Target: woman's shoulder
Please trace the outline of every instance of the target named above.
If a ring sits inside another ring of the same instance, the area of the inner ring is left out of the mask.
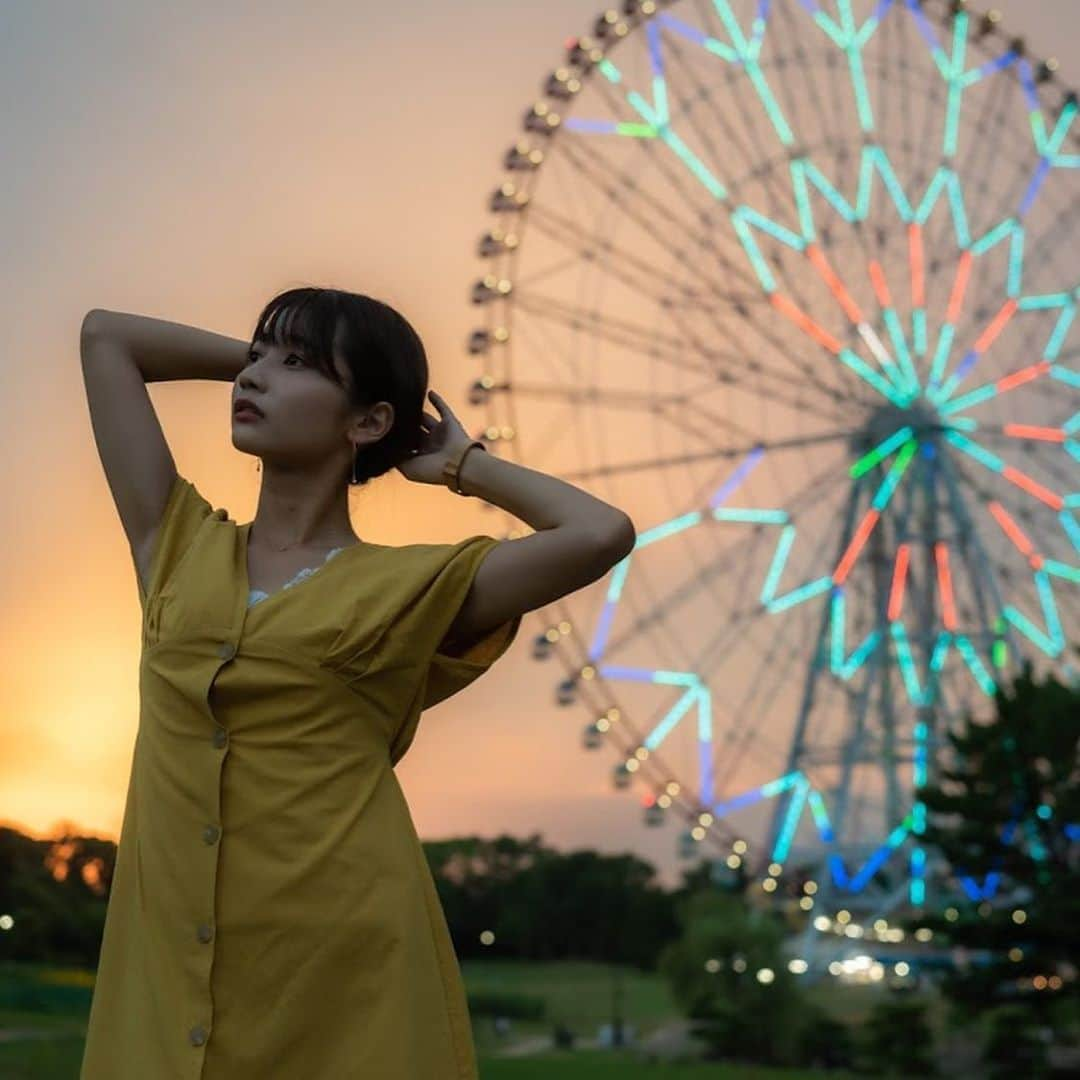
[[[400,545],[372,545],[378,549],[375,557],[385,563],[385,572],[398,580],[402,585],[431,584],[447,573],[464,573],[468,576],[475,566],[499,540],[484,534],[474,534],[454,542],[416,542]]]
[[[141,603],[145,606],[147,600],[158,592],[192,550],[195,539],[208,523],[218,523],[230,520],[229,513],[225,508],[215,507],[199,490],[193,482],[178,473],[175,478],[165,508],[154,532],[151,544],[142,559],[136,557],[136,576]]]

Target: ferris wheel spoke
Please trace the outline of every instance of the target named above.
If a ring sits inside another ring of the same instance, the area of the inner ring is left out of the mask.
[[[578,265],[581,259],[589,259],[601,271],[612,276],[649,299],[666,305],[674,302],[660,286],[678,284],[677,293],[681,303],[700,305],[711,303],[722,307],[766,307],[759,291],[727,289],[712,278],[702,279],[692,275],[666,273],[661,279],[656,265],[636,256],[625,246],[619,245],[583,224],[579,225],[547,208],[538,207],[529,215],[530,230],[538,230],[574,254],[576,258],[560,265],[559,269]],[[528,277],[518,276],[515,280],[515,289],[524,286],[530,287],[547,273],[534,273]],[[684,254],[680,248],[672,253],[678,256]],[[597,252],[603,252],[603,259],[595,259]]]
[[[1024,492],[1035,501],[1059,512],[1063,507],[1065,492],[1055,491],[1047,487],[1034,477],[1010,464],[1007,460],[990,451],[974,440],[954,429],[946,430],[945,438],[988,473],[999,477],[1016,488]]]
[[[863,381],[870,381],[883,396],[892,400],[893,396],[888,383],[895,378],[890,366],[894,362],[860,312],[857,323],[853,325],[888,375],[887,379],[879,379],[865,363],[849,353],[847,366]],[[840,177],[843,165],[850,158],[849,143],[831,130],[825,133],[822,148],[829,151],[832,166],[826,165],[826,171]],[[843,115],[843,103],[837,100],[828,105],[818,96],[816,79],[807,79],[811,110],[816,117],[839,117]],[[868,235],[871,230],[860,228],[852,231],[863,255],[863,265],[870,267],[872,260]],[[835,282],[830,281],[823,268],[819,266],[819,270],[826,279],[826,283],[852,319],[856,318],[849,293],[845,299]],[[820,230],[820,246],[826,251],[833,246],[831,228],[827,225]],[[811,140],[807,126],[800,123],[797,128],[803,133],[803,143],[810,146]],[[792,115],[799,117],[798,95],[794,95],[790,103]],[[801,45],[795,44],[795,55],[805,63],[807,57]],[[807,70],[816,74],[816,65],[806,64]],[[837,82],[834,78],[832,88],[836,92]],[[814,151],[812,158],[819,158],[820,154]],[[825,256],[819,256],[814,263],[820,262]]]
[[[630,623],[620,636],[609,643],[608,651],[616,653],[624,648],[655,623],[697,598],[713,579],[721,577],[733,578],[745,588],[754,589],[753,598],[745,607],[729,607],[726,620],[716,632],[715,639],[704,652],[718,650],[733,642],[737,643],[744,634],[746,623],[765,617],[759,594],[761,582],[753,582],[749,559],[760,558],[761,537],[759,528],[748,528],[742,537],[731,542],[720,550],[701,574],[671,588],[668,600],[661,606],[650,611],[643,620]],[[821,472],[787,501],[788,512],[795,514],[804,508],[820,510],[830,490],[835,489],[837,473],[834,467]],[[764,581],[764,567],[760,578]]]
[[[770,751],[771,759],[779,763],[783,761],[783,749],[778,743],[774,742],[771,735],[760,730],[759,726],[752,722],[754,718],[743,706],[737,707],[724,700],[719,688],[712,686],[710,712],[715,716],[718,708],[725,717],[734,718],[721,739],[716,737],[714,728],[713,747],[713,766],[720,764],[731,771],[741,763],[754,741]],[[779,627],[771,645],[771,655],[775,656],[779,648],[793,636],[794,621],[784,621]],[[737,614],[732,622],[739,625],[762,617],[758,609]],[[763,680],[770,690],[765,706],[772,700],[782,687],[782,680],[774,679]],[[793,645],[788,651],[793,657],[797,650],[797,645]],[[650,730],[656,730],[655,720],[650,726]]]
[[[772,312],[759,295],[724,293],[714,279],[708,278],[709,295],[684,293],[678,300],[660,294],[649,296],[649,285],[658,286],[655,271],[643,263],[631,263],[642,271],[642,276],[634,277],[621,273],[617,268],[626,258],[604,258],[599,267],[630,287],[640,291],[665,311],[667,320],[683,331],[684,339],[690,341],[694,350],[723,363],[721,370],[723,380],[730,385],[739,385],[758,395],[767,395],[770,400],[783,400],[799,409],[809,408],[807,399],[791,392],[793,387],[817,399],[819,411],[838,398],[818,380],[793,384],[790,373],[775,367],[754,350],[744,355],[709,347],[694,340],[695,332],[678,314],[684,309],[708,317],[712,323],[718,340],[723,340],[730,333],[719,318],[721,311],[732,306],[747,312],[749,326],[772,317]],[[531,285],[548,274],[547,268],[542,272],[515,281],[515,289],[519,291],[524,284]],[[786,355],[777,338],[763,329],[758,333],[767,338],[775,353]],[[621,254],[612,245],[596,240],[595,246],[604,249],[608,257]],[[763,308],[755,319],[747,305]],[[637,350],[656,356],[656,346],[648,350]],[[755,377],[762,381],[761,387],[754,382]],[[566,265],[557,264],[555,273]],[[838,419],[840,413],[831,413]]]
[[[839,403],[830,400],[830,393],[821,383],[799,384],[796,389],[805,393],[806,397],[790,393],[791,382],[780,373],[753,356],[741,356],[698,342],[682,340],[618,319],[539,295],[517,297],[518,307],[536,318],[545,319],[576,330],[589,329],[598,337],[652,359],[659,359],[675,367],[700,373],[713,372],[713,382],[742,387],[760,397],[764,388],[754,385],[751,376],[767,379],[785,388],[769,392],[769,400],[784,400],[800,409],[812,409],[838,421],[843,414],[820,404],[821,397],[834,406]],[[689,363],[687,357],[701,358],[702,364]]]
[[[761,145],[758,129],[751,124],[748,134],[753,143],[751,149],[753,159],[761,164],[752,175],[755,184],[768,198],[768,210],[778,217],[783,217],[790,206],[790,187],[786,173],[790,154],[782,148],[767,149]],[[699,82],[695,88],[695,97],[700,97],[713,107],[712,116],[723,137],[724,153],[714,146],[708,132],[702,128],[695,112],[688,104],[685,110],[688,126],[692,128],[700,141],[709,148],[716,163],[722,162],[728,155],[733,145],[738,151],[746,148],[739,143],[739,133],[733,129],[726,114],[715,107],[715,95],[708,93],[708,88]],[[809,300],[801,285],[801,277],[784,273],[784,267],[779,263],[777,267],[785,281],[785,296],[793,296],[801,313],[806,310]],[[836,378],[836,385],[844,387],[846,392],[855,396],[854,391],[864,391],[864,385],[851,377],[852,367],[834,363],[828,368]],[[739,177],[729,177],[729,194],[734,202],[741,196],[741,183]],[[775,302],[777,298],[775,293],[771,299]]]
[[[559,322],[575,330],[587,329],[603,336],[614,343],[633,348],[650,356],[661,354],[664,358],[673,362],[679,357],[693,351],[679,338],[591,309],[561,301],[556,298],[537,293],[529,293],[516,296],[516,307],[534,316]],[[683,364],[685,368],[704,373],[704,369],[699,365]]]
[[[768,689],[768,695],[764,704],[766,708],[771,704],[782,685],[780,680],[764,678],[765,672],[771,669],[774,652],[769,649],[759,669],[749,681],[749,693],[729,711],[733,715],[744,719],[735,726],[743,729],[743,746],[758,737],[757,725],[752,723],[752,719],[757,715],[751,711],[754,699],[763,687]],[[814,622],[820,622],[821,615],[812,609],[802,611],[803,619],[812,618],[811,626],[799,629],[794,620],[787,620],[773,639],[777,647],[792,637],[796,640],[795,650],[801,649],[805,656],[806,642],[815,640],[817,632]],[[808,544],[814,550],[822,550],[831,532],[832,522],[826,514],[822,527]],[[823,665],[817,677],[830,684],[834,679],[833,673]],[[810,779],[814,780],[814,768],[809,764],[804,762],[803,771]],[[743,631],[747,636],[750,631]]]
[[[1051,425],[1035,425],[999,424],[980,422],[977,428],[977,434],[980,439],[994,442],[1021,452],[1030,451],[1032,447],[1047,448],[1039,461],[1042,468],[1051,468],[1052,456],[1061,456],[1064,464],[1068,463],[1060,446],[1066,439],[1065,431],[1059,426]]]
[[[910,149],[914,144],[912,130],[907,126],[912,115],[911,110],[904,110],[902,114],[905,127],[905,136],[902,145]],[[932,275],[940,261],[932,254],[936,250],[949,250],[946,248],[938,249],[932,246],[930,250],[931,254],[929,269]],[[935,99],[941,96],[935,93],[928,93],[923,96],[927,102],[927,109],[929,110]],[[883,62],[880,67],[880,75],[883,79],[887,72],[892,74],[888,64]],[[933,130],[928,124],[929,112],[926,113],[922,130]],[[895,21],[891,23],[892,28],[905,26],[904,20]],[[942,228],[948,228],[952,219],[945,215]],[[921,175],[914,178],[925,183],[929,178]],[[865,240],[865,231],[859,230],[859,240]],[[900,64],[903,69],[904,63],[901,54]],[[882,55],[889,56],[891,52],[885,51]],[[831,110],[834,115],[839,110]],[[894,224],[899,224],[898,219]],[[970,152],[972,147],[968,146]],[[906,80],[906,72],[904,74]]]
[[[644,236],[653,243],[660,232],[669,242],[682,239],[688,247],[700,248],[713,262],[729,285],[737,285],[752,294],[757,288],[757,282],[745,264],[718,249],[701,226],[676,216],[673,209],[674,200],[666,202],[648,193],[636,177],[622,170],[612,175],[612,166],[589,146],[587,142],[568,140],[561,147],[569,163],[606,199],[618,205],[625,219],[637,225]],[[663,161],[649,146],[643,146],[644,153],[655,157],[658,165]],[[705,216],[703,212],[697,211],[699,217]]]
[[[713,750],[713,767],[722,766],[730,774],[740,766],[755,740],[769,752],[772,761],[783,761],[784,749],[770,734],[762,731],[759,725],[752,721],[762,713],[749,714],[745,702],[738,705],[725,701],[720,688],[713,685],[710,690],[711,700],[710,710],[715,719],[718,708],[723,716],[730,718],[730,724],[725,730],[722,738],[717,738],[714,725]],[[776,658],[781,645],[788,643],[792,635],[790,627],[795,624],[785,622],[771,641],[768,653],[759,666],[759,673],[767,669],[768,658]],[[766,706],[783,687],[782,680],[774,678],[763,680],[770,690]],[[760,617],[761,611],[747,611],[738,618],[739,625]],[[793,659],[797,652],[797,645],[791,644],[788,653]]]
[[[1060,216],[1061,221],[1056,228],[1049,230],[1026,245],[1027,254],[1024,262],[1039,266],[1044,264],[1052,251],[1060,252],[1067,249],[1063,243],[1062,230],[1066,225],[1071,225],[1080,219],[1080,195],[1070,197]],[[1075,274],[1075,269],[1071,265],[1068,272]],[[1074,227],[1069,234],[1076,233]]]
[[[984,131],[982,140],[971,140],[961,174],[972,177],[978,191],[990,191],[982,177],[1000,177],[1006,162],[1002,153],[1005,144]],[[1016,162],[1017,173],[1016,184],[1002,186],[1001,201],[992,214],[983,213],[983,224],[1007,219],[1015,213],[1015,188],[1024,183],[1030,173],[1032,154],[1026,154]],[[976,322],[985,319],[1000,305],[1005,294],[1005,281],[996,284],[991,279],[981,280],[982,293],[972,299],[972,308]],[[980,128],[991,128],[984,115],[994,107],[994,121],[997,128],[1004,128],[1008,114],[1001,99],[1006,85],[1000,80],[994,89],[995,96],[988,94],[984,97]],[[1028,266],[1040,266],[1042,259],[1035,253],[1045,251],[1046,242],[1055,242],[1048,235],[1033,244],[1028,237],[1027,252],[1024,262]],[[1019,355],[1032,355],[1030,344],[1012,350]],[[946,218],[940,222],[941,233],[945,235],[951,226],[951,218]],[[1057,243],[1060,243],[1059,230],[1053,230]],[[1027,333],[1029,338],[1036,332],[1033,325]],[[982,163],[977,157],[980,147],[983,152]],[[1041,394],[1041,389],[1034,392]]]
[[[853,361],[849,366],[863,381],[872,380],[879,393],[891,399],[888,383],[895,379],[891,369],[894,362],[869,324],[863,318],[855,327],[888,378],[874,380],[865,365],[860,369]],[[806,96],[812,116],[823,120],[830,117],[837,119],[844,115],[843,103],[835,98],[830,104],[825,102],[819,92],[817,76],[819,66],[808,62],[804,47],[796,38],[793,47],[796,55],[805,66],[808,73]],[[835,126],[823,128],[825,134],[811,156],[813,160],[821,157],[820,151],[828,151],[829,161],[825,171],[839,178],[851,156],[850,143]],[[869,270],[874,260],[874,254],[870,246],[871,228],[860,227],[850,232],[862,254],[862,265]],[[796,127],[803,132],[802,143],[807,146],[813,145],[808,126],[801,122],[800,94],[792,94],[789,102],[790,112],[796,118]],[[825,252],[834,246],[832,228],[827,224],[820,229],[820,245]],[[837,79],[828,81],[835,96],[839,92]],[[849,305],[854,302],[849,299],[845,311],[854,318]],[[830,285],[837,299],[842,299],[836,288]]]
[[[956,455],[951,459],[950,464],[962,488],[970,492],[984,510],[988,510],[993,503],[1007,503],[1016,509],[1016,514],[1025,521],[1031,521],[1037,508],[1052,513],[1048,508],[1028,497],[1022,489],[1004,482],[998,482],[993,490],[988,486],[993,480],[994,474],[965,459],[961,460],[960,455]]]
[[[1012,398],[1040,399],[1054,406],[1055,413],[1064,409],[1073,415],[1069,397],[1052,375],[1053,364],[1047,360],[1041,360],[1009,371],[999,378],[993,378],[963,393],[940,402],[938,411],[947,424],[964,432],[989,430],[994,426],[979,418],[967,414],[985,404],[995,404],[1000,411],[1003,395]],[[1029,333],[1019,354],[1026,357],[1037,356],[1046,351],[1039,343],[1039,337]],[[1044,417],[1040,409],[1040,421]],[[1063,354],[1058,361],[1066,359]]]
[[[719,739],[714,734],[713,745],[714,792],[727,790],[750,752],[764,750],[779,772],[786,755],[785,747],[776,739],[782,732],[772,733],[759,721],[769,714],[769,708],[784,687],[783,679],[765,677],[766,673],[775,669],[781,661],[796,660],[800,646],[795,637],[796,622],[791,620],[783,623],[772,637],[762,655],[751,684],[766,687],[766,696],[756,709],[752,710],[753,696],[748,694],[737,704],[724,701],[716,687],[712,688],[714,717],[717,702],[722,713],[730,722]]]
[[[687,191],[682,175],[673,169],[667,154],[658,150],[651,140],[637,140],[638,148],[651,159],[658,173],[662,174],[680,197],[685,197]],[[824,372],[832,375],[835,380],[836,393],[857,398],[856,391],[864,391],[864,384],[857,379],[852,379],[849,368],[839,364],[825,366]],[[782,205],[782,199],[778,193],[778,179],[774,174],[774,170],[769,170],[760,181],[771,196],[771,206],[775,213]],[[806,379],[821,383],[823,371],[819,368],[816,372],[806,364],[796,364]],[[781,347],[778,351],[781,356],[793,362],[796,354],[790,349]],[[788,283],[798,300],[802,297],[802,292],[798,285],[798,279]],[[639,191],[638,185],[631,179],[625,178],[626,183],[633,191]],[[727,125],[724,134],[734,140],[738,137]],[[786,155],[779,155],[777,161],[786,162]],[[726,269],[731,260],[721,259]],[[688,110],[688,116],[692,118],[694,114],[692,110]],[[733,181],[733,190],[737,189],[737,183]],[[720,123],[726,124],[721,116]],[[748,325],[755,326],[751,320]]]
[[[757,395],[766,394],[769,400],[784,400],[800,409],[814,408],[824,413],[826,405],[836,405],[837,401],[820,382],[793,384],[789,376],[753,354],[737,354],[698,341],[690,328],[675,313],[679,308],[666,304],[668,322],[674,327],[683,330],[684,336],[681,340],[661,336],[644,328],[606,321],[595,312],[560,303],[546,297],[529,295],[520,298],[519,306],[531,314],[552,319],[577,330],[587,323],[595,323],[598,336],[650,358],[674,361],[689,354],[697,354],[716,366],[717,380],[727,385],[740,386]],[[716,325],[716,339],[724,340],[723,328]],[[770,381],[768,386],[757,386],[753,378]],[[810,400],[791,392],[793,388],[811,396]],[[703,312],[714,316],[717,309],[701,307]],[[829,410],[828,415],[839,420],[842,414]]]
[[[1029,506],[1004,508],[1000,493],[991,492],[977,482],[967,469],[956,463],[956,471],[961,481],[979,504],[992,530],[988,535],[997,538],[997,550],[1002,553],[991,557],[1003,596],[1014,593],[1011,583],[1018,579],[1030,589],[1034,612],[1045,607],[1045,598],[1036,595],[1034,573],[1025,549],[1037,533],[1032,532],[1033,519]],[[1052,607],[1059,615],[1064,608],[1072,621],[1080,610],[1080,596],[1073,583],[1057,578],[1052,586]],[[1037,543],[1033,545],[1040,555],[1049,554]]]
[[[709,450],[663,457],[655,457],[568,471],[560,474],[577,483],[593,479],[683,466],[703,462],[743,458],[756,449],[764,445],[773,450],[803,448],[815,445],[839,442],[850,437],[847,432],[804,436],[773,440],[766,444],[758,443],[733,446],[716,447]],[[829,475],[836,476],[835,467]]]
[[[1001,179],[1001,173],[1007,162],[1003,156],[1011,144],[1009,140],[998,137],[1011,118],[1010,104],[1007,99],[1009,87],[1005,80],[995,80],[981,98],[977,120],[971,127],[982,137],[967,139],[966,149],[961,149],[950,166],[957,175],[966,179],[964,187],[966,200],[977,194],[990,194],[989,179]],[[987,228],[1014,215],[1017,207],[1006,202],[1011,196],[1009,186],[1002,184],[1000,200],[993,209],[987,208],[971,224],[977,235]],[[945,251],[955,244],[954,225],[951,215],[941,215],[938,231],[932,237],[937,250]],[[1018,173],[1023,170],[1026,155],[1014,163]],[[969,203],[969,217],[975,219],[974,208]]]
[[[767,673],[775,669],[780,659],[792,663],[797,662],[800,651],[798,642],[789,639],[794,635],[776,636],[757,669],[753,682],[766,686],[766,696],[757,709],[752,711],[749,702],[743,701],[726,709],[727,715],[734,718],[724,737],[724,746],[717,748],[714,754],[715,790],[718,794],[725,793],[730,797],[745,758],[755,747],[762,747],[777,764],[779,773],[787,754],[787,747],[776,738],[784,732],[771,733],[761,719],[769,715],[772,706],[784,685],[781,679],[766,677]],[[782,644],[788,646],[782,658],[777,657]]]
[[[1062,455],[1044,455],[1040,456],[1038,472],[1049,474],[1052,490],[1059,492],[1065,497],[1076,494],[1079,486],[1076,469],[1071,460]],[[1024,491],[1010,491],[1011,497],[1018,500],[1023,498],[1027,503],[1031,501]],[[1037,471],[1029,468],[1025,472]],[[1016,439],[1008,440],[1015,443]]]
[[[803,447],[851,438],[851,429],[806,432],[788,439],[763,442],[741,425],[706,408],[704,402],[707,394],[716,389],[715,380],[709,380],[696,387],[690,387],[672,394],[626,390],[609,387],[588,387],[526,383],[516,380],[511,384],[515,395],[523,401],[557,402],[568,405],[587,405],[616,412],[621,411],[668,417],[675,428],[691,432],[691,418],[705,425],[697,432],[701,442],[714,447],[718,430],[726,431],[740,439],[743,446],[781,449],[792,446]]]
[[[1077,549],[1076,537],[1080,535],[1080,525],[1070,530],[1064,522],[1069,511],[1057,515],[1051,510],[1025,497],[1023,492],[1012,490],[991,491],[972,482],[970,490],[975,491],[992,518],[999,518],[995,531],[1001,524],[1001,514],[994,515],[992,508],[996,504],[1009,516],[1018,522],[1021,529],[1037,534],[1040,538],[1038,543],[1033,545],[1042,557],[1075,566],[1080,562],[1080,553]],[[1015,554],[1016,541],[1012,540],[1011,547],[1002,536],[1001,544],[1008,549],[1010,556]],[[1075,515],[1070,519],[1075,521]]]
[[[946,498],[959,537],[965,538],[961,551],[970,546],[972,553],[967,561],[973,580],[973,592],[979,611],[983,636],[989,638],[991,630],[1005,610],[1005,596],[1010,573],[991,549],[995,545],[986,543],[994,534],[985,535],[977,526],[977,517],[964,490],[966,482],[964,466],[946,454],[940,457],[945,484]],[[1008,636],[1013,647],[1017,644],[1015,635],[1010,628]],[[990,653],[990,641],[983,641],[984,652]],[[985,513],[985,506],[980,509]]]

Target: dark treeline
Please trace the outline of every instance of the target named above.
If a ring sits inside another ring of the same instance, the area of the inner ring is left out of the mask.
[[[657,882],[655,867],[631,854],[605,855],[592,850],[560,852],[544,846],[538,833],[524,840],[505,835],[491,839],[472,837],[423,844],[457,950],[462,960],[484,956],[546,961],[568,959],[626,963],[645,969],[654,968],[660,948],[678,934],[675,906],[684,889],[666,892]],[[489,945],[481,938],[486,930],[495,936]]]
[[[471,836],[423,844],[458,954],[462,959],[499,957],[543,961],[568,959],[626,963],[653,970],[662,946],[678,936],[677,903],[692,890],[705,884],[702,868],[684,873],[683,883],[676,891],[661,888],[652,865],[630,854],[606,855],[590,850],[563,852],[545,846],[537,833],[524,840],[507,835],[489,838]],[[0,827],[0,920],[7,916],[13,921],[0,931],[0,960],[96,967],[117,849],[112,841],[80,834],[75,826],[64,826],[58,839],[37,840],[11,828]]]

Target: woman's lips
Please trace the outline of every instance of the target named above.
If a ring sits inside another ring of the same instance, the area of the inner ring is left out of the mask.
[[[261,419],[262,415],[252,409],[242,408],[234,413],[234,419],[239,421],[241,420],[245,421]]]

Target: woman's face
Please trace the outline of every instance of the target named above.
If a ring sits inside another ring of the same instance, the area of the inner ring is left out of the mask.
[[[339,385],[322,372],[301,347],[274,342],[258,342],[250,347],[246,365],[235,379],[233,392],[232,441],[237,450],[255,455],[279,468],[310,469],[334,457],[340,457],[343,463],[351,463],[353,442],[361,446],[386,433],[393,421],[393,407],[382,402],[371,410],[353,410],[349,403],[350,372],[340,353],[342,323],[338,325],[332,363],[345,385]],[[251,418],[237,418],[234,404],[240,397],[251,401],[262,414]]]

